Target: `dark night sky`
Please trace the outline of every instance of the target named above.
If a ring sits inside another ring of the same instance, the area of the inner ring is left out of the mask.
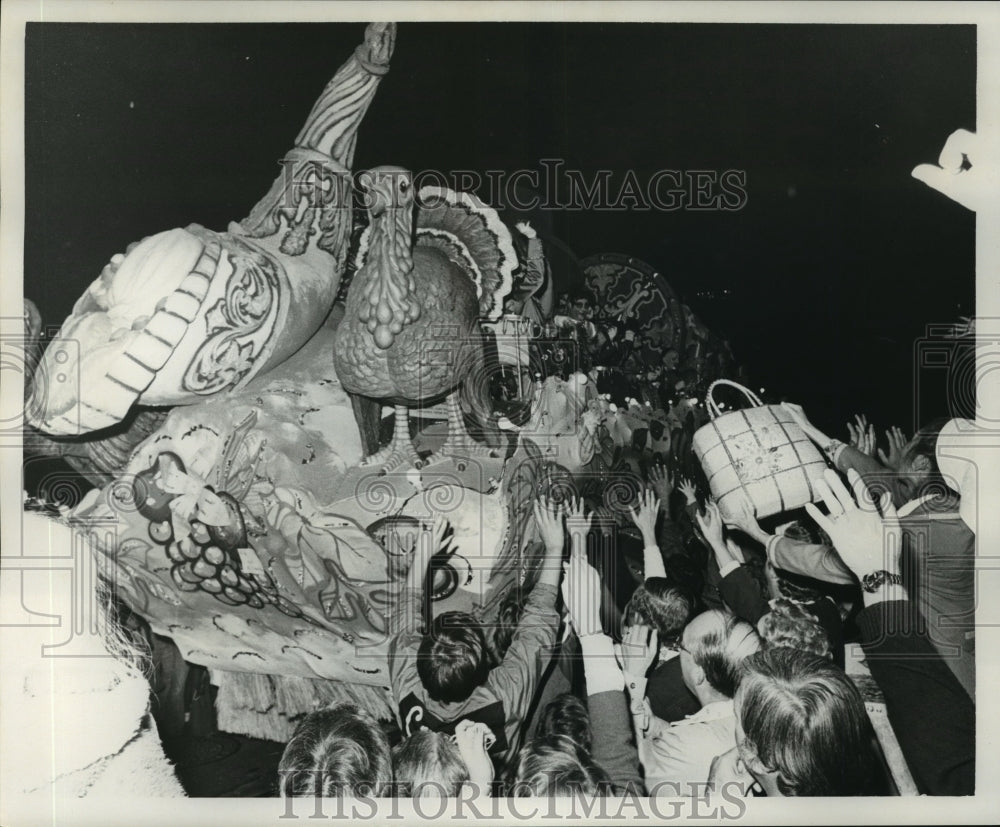
[[[912,166],[935,159],[950,131],[975,127],[976,33],[973,26],[510,24],[401,24],[393,64],[361,129],[355,169],[391,162],[419,170],[536,169],[541,158],[559,158],[582,172],[635,170],[641,181],[659,169],[746,170],[748,201],[741,211],[552,211],[554,230],[579,256],[621,251],[643,258],[664,273],[684,300],[730,343],[756,383],[803,402],[815,420],[839,433],[846,414],[867,410],[883,426],[938,412],[923,403],[914,415],[914,343],[929,323],[947,323],[974,312],[974,215],[910,178]],[[47,323],[58,323],[111,256],[147,234],[193,222],[219,229],[242,217],[266,190],[320,89],[363,36],[362,24],[198,25],[30,24],[26,44],[26,296],[37,302]],[[731,288],[729,300],[705,301],[696,292]]]

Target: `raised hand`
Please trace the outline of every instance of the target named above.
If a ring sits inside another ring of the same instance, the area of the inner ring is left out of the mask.
[[[560,556],[564,545],[563,512],[561,506],[546,496],[541,496],[535,501],[533,508],[534,518],[541,538],[547,550],[554,553],[557,549]]]
[[[893,470],[898,470],[901,459],[905,448],[909,441],[900,428],[895,426],[886,432],[886,436],[888,444],[888,453],[883,452],[881,448],[878,449],[878,456],[883,465]]]
[[[761,527],[756,518],[756,510],[745,491],[740,490],[732,492],[726,499],[727,510],[723,517],[725,525],[738,529],[759,542],[766,543],[770,536]]]
[[[720,546],[724,548],[723,535],[723,520],[718,506],[714,500],[708,500],[705,505],[704,514],[697,512],[695,516],[699,527],[707,542],[713,547]]]
[[[843,562],[859,578],[876,571],[883,570],[899,573],[902,538],[898,515],[888,492],[882,494],[877,508],[862,478],[854,469],[848,470],[848,478],[856,496],[857,503],[834,470],[828,470],[813,485],[827,506],[828,514],[823,515],[813,503],[806,504],[806,511],[830,537]]]
[[[657,631],[643,624],[636,624],[629,628],[619,648],[621,665],[625,674],[640,678],[645,678],[659,651],[658,635]]]
[[[693,481],[685,477],[682,477],[679,482],[679,489],[685,497],[687,505],[694,505],[697,501],[697,494],[696,487]]]
[[[562,585],[563,600],[568,612],[570,622],[579,637],[603,633],[600,616],[601,600],[601,584],[599,574],[587,561],[583,554],[573,554],[563,565],[565,575]]]
[[[746,561],[745,554],[742,548],[735,540],[727,537],[725,541],[726,547],[733,559],[741,563],[745,563]]]
[[[988,149],[990,142],[965,129],[958,129],[949,136],[939,156],[938,164],[921,164],[911,171],[913,177],[973,211],[978,211],[991,202],[995,195],[1000,177],[1000,172],[995,158],[991,158]]]
[[[417,586],[421,585],[426,574],[431,558],[440,552],[449,553],[453,551],[451,539],[445,541],[445,537],[450,527],[449,521],[445,517],[437,516],[431,521],[422,523],[420,534],[415,540],[413,554],[408,576],[412,585]]]
[[[801,427],[806,430],[810,423],[801,405],[789,402],[782,402],[781,406],[785,411],[789,413],[793,420]]]
[[[445,540],[446,535],[450,529],[450,522],[442,515],[435,516],[431,525],[432,544],[435,550],[434,554],[453,551],[454,535]]]
[[[566,508],[566,526],[571,538],[573,552],[585,548],[587,534],[589,533],[593,515],[586,513],[582,498],[574,497]]]
[[[464,719],[457,724],[453,738],[469,774],[469,783],[476,786],[482,791],[486,791],[492,783],[494,776],[494,767],[487,750],[496,740],[495,735],[485,723]]]
[[[532,239],[538,236],[533,227],[526,221],[524,222],[519,222],[515,224],[515,228],[523,235],[527,238]]]
[[[649,469],[649,479],[652,487],[662,504],[667,504],[674,487],[674,481],[670,476],[666,467],[661,464],[656,464]]]
[[[660,505],[660,501],[652,490],[648,489],[641,493],[637,499],[637,507],[629,506],[629,513],[632,519],[641,532],[645,546],[656,545],[656,523]]]
[[[609,536],[613,533],[616,523],[615,513],[607,506],[603,505],[597,505],[591,513],[591,525],[595,526],[604,536]]]
[[[856,426],[849,422],[847,424],[850,437],[850,445],[868,456],[874,456],[876,442],[875,435],[874,426],[869,424],[864,415],[855,415]]]
[[[812,440],[821,446],[824,446],[829,443],[829,439],[817,428],[809,421],[802,407],[796,404],[788,402],[784,402],[780,405],[802,429],[805,434]]]

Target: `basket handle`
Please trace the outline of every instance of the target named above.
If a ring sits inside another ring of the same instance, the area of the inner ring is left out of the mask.
[[[710,415],[713,420],[721,415],[721,411],[718,406],[713,397],[714,390],[719,384],[728,385],[740,390],[755,407],[759,407],[763,405],[761,399],[749,389],[742,385],[733,381],[725,379],[720,379],[711,383],[706,394],[705,404]]]

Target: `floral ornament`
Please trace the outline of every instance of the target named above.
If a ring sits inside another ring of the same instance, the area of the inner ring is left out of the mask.
[[[307,493],[280,486],[275,488],[267,520],[287,540],[282,561],[291,578],[307,597],[318,601],[327,619],[352,621],[362,616],[376,632],[384,632],[386,627],[384,611],[377,610],[372,604],[375,596],[373,587],[390,585],[387,571],[378,579],[370,579],[370,547],[376,543],[349,519],[322,511]],[[358,543],[352,543],[350,539],[356,532]]]
[[[160,469],[159,481],[160,487],[165,493],[175,495],[169,505],[172,517],[171,521],[175,539],[182,540],[191,534],[191,521],[196,520],[206,526],[226,526],[231,520],[229,508],[204,480],[194,474],[177,467],[169,465]]]

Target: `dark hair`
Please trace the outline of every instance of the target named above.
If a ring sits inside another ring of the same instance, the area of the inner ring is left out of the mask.
[[[771,611],[763,616],[758,623],[758,630],[763,642],[767,648],[787,647],[814,654],[829,659],[833,658],[827,633],[815,616],[798,604],[786,599],[773,600]]]
[[[914,455],[925,457],[930,461],[930,474],[940,475],[936,452],[937,444],[942,429],[948,422],[948,418],[940,418],[931,421],[923,426],[915,433],[910,450]]]
[[[625,608],[623,614],[623,624],[630,625],[641,623],[648,625],[656,630],[661,644],[669,642],[677,637],[689,620],[693,611],[694,599],[688,590],[681,586],[672,584],[666,577],[650,577],[636,589]]]
[[[711,687],[728,698],[733,698],[739,681],[741,663],[747,655],[757,651],[760,645],[758,633],[750,624],[731,613],[719,610],[710,610],[697,617],[712,616],[717,618],[716,628],[707,631],[687,644],[692,659],[703,670],[706,680]]]
[[[435,786],[444,796],[454,796],[458,794],[462,785],[469,777],[467,768],[456,745],[443,733],[424,729],[417,731],[393,748],[392,753],[396,795],[411,796],[420,795],[422,787],[429,784]]]
[[[592,748],[592,731],[588,708],[579,698],[570,693],[563,693],[549,702],[542,712],[537,725],[536,737],[546,737],[552,735],[563,735],[570,738],[582,749],[589,754]]]
[[[610,791],[610,779],[605,771],[569,737],[560,735],[551,735],[544,738],[535,738],[522,749],[514,774],[513,795],[520,797],[540,796],[603,795]]]
[[[289,797],[307,796],[384,795],[392,780],[392,768],[388,741],[378,723],[371,714],[353,704],[345,702],[307,715],[300,723],[285,748],[278,767],[280,793]]]
[[[743,676],[735,698],[737,714],[746,739],[743,749],[749,748],[769,772],[777,772],[777,786],[785,796],[869,795],[875,782],[875,762],[872,747],[872,733],[861,693],[844,672],[823,658],[793,649],[779,648],[761,651],[743,661]]]
[[[948,421],[948,419],[936,419],[920,428],[904,451],[902,473],[895,475],[896,491],[895,503],[898,507],[906,501],[928,494],[934,495],[938,498],[950,498],[951,495],[941,473],[938,463],[936,449],[941,430]],[[924,460],[925,467],[918,471],[911,466],[916,457]],[[909,470],[904,466],[910,464]]]
[[[476,619],[470,613],[453,611],[442,613],[433,620],[429,634],[425,635],[418,650],[417,667],[418,673],[424,687],[433,700],[444,703],[460,702],[466,700],[474,690],[485,682],[490,671],[489,656],[484,635]]]

